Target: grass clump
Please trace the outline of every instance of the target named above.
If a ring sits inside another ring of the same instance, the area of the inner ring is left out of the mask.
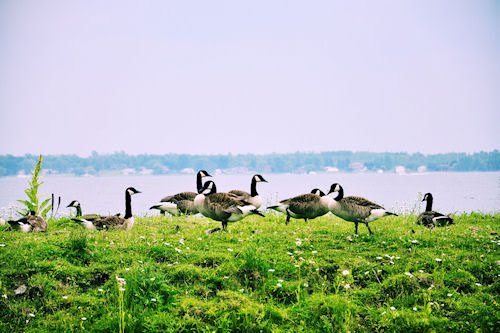
[[[500,325],[499,296],[500,263],[498,258],[500,215],[474,214],[456,216],[456,225],[431,230],[415,225],[415,217],[390,217],[373,224],[374,236],[362,233],[357,237],[352,234],[352,225],[329,215],[308,222],[294,221],[286,226],[283,217],[272,214],[267,218],[250,217],[229,227],[229,231],[208,235],[204,232],[214,224],[203,217],[174,218],[156,217],[137,218],[132,231],[111,230],[100,232],[85,230],[65,219],[53,220],[48,234],[0,233],[0,332],[76,331],[162,332],[223,331],[265,332],[369,332],[376,331],[495,332]]]

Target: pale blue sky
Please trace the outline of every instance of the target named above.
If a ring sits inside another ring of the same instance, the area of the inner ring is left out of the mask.
[[[494,150],[500,148],[500,6],[496,1],[100,1],[2,1],[0,6],[0,154],[47,153],[73,153],[85,156],[94,150],[101,153],[119,151],[130,153],[255,153],[345,150],[435,152]]]

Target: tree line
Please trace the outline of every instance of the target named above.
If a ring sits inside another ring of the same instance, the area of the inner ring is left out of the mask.
[[[161,155],[149,154],[130,155],[123,152],[108,154],[100,154],[93,152],[89,157],[82,157],[75,155],[44,155],[44,172],[80,175],[86,174],[97,175],[109,172],[118,172],[128,169],[138,172],[157,174],[172,174],[184,172],[188,169],[196,170],[201,169],[213,170],[220,169],[228,172],[255,171],[263,173],[296,173],[321,172],[327,169],[347,172],[356,171],[381,171],[387,172],[394,171],[399,165],[409,172],[422,171],[500,171],[500,151],[496,150],[490,152],[464,153],[425,154],[417,153],[381,153],[342,151],[315,153],[311,152],[279,153],[258,155],[252,154],[193,155],[187,154],[165,154]],[[29,174],[38,160],[38,155],[27,154],[22,156],[0,155],[0,176],[10,176],[22,173]]]

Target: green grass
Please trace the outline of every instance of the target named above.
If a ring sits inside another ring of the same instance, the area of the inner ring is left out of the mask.
[[[282,215],[269,214],[266,218],[252,217],[230,225],[227,232],[206,235],[205,230],[220,224],[201,217],[138,217],[132,231],[89,232],[67,219],[51,220],[47,234],[0,232],[0,332],[64,332],[81,331],[106,332],[123,330],[127,332],[203,332],[222,331],[245,332],[374,332],[495,332],[500,326],[499,296],[500,292],[499,273],[500,215],[473,214],[456,216],[456,226],[429,230],[415,224],[416,216],[387,217],[372,223],[373,236],[360,224],[360,237],[353,236],[354,225],[329,215],[312,221],[294,220],[287,226]],[[14,290],[24,284],[27,292],[16,296]],[[117,277],[126,281],[121,291]]]

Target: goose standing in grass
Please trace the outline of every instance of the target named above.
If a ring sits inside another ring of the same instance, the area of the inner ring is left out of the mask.
[[[125,213],[124,217],[119,216],[115,215],[105,216],[101,216],[95,219],[91,220],[80,218],[73,218],[74,221],[82,223],[87,229],[96,229],[98,230],[115,228],[113,229],[124,229],[129,230],[133,227],[134,223],[134,218],[132,214],[131,200],[131,196],[141,192],[132,187],[130,187],[125,190]]]
[[[424,196],[422,201],[426,201],[426,208],[424,212],[419,215],[417,220],[417,224],[422,224],[427,227],[432,228],[440,226],[444,226],[449,225],[454,223],[453,218],[449,215],[445,215],[438,212],[432,210],[433,201],[433,197],[431,193],[426,193]]]
[[[262,199],[258,193],[256,187],[258,182],[268,182],[259,174],[257,174],[252,177],[250,189],[250,193],[240,190],[232,190],[227,193],[234,194],[237,198],[245,201],[256,207],[258,210],[262,204]]]
[[[150,207],[150,209],[156,209],[160,211],[164,214],[167,212],[172,215],[177,216],[183,214],[195,214],[199,212],[194,206],[194,199],[199,192],[203,189],[202,179],[205,177],[212,177],[208,172],[204,170],[200,170],[197,174],[196,187],[197,185],[197,193],[193,192],[184,192],[178,193],[174,195],[167,196],[161,199],[160,203],[157,204]]]
[[[358,224],[361,223],[365,224],[370,234],[373,234],[368,223],[384,216],[391,215],[397,216],[397,214],[388,211],[381,206],[362,197],[352,196],[344,197],[344,192],[342,186],[337,183],[331,185],[330,190],[328,194],[336,192],[339,194],[330,202],[330,211],[335,215],[347,221],[355,223],[355,234],[358,234]]]
[[[47,223],[40,215],[36,215],[35,211],[31,211],[28,215],[17,220],[11,220],[6,222],[11,226],[12,229],[17,230],[23,232],[47,232]]]
[[[207,181],[204,186],[200,194],[197,195],[194,201],[194,205],[202,215],[211,219],[222,222],[222,229],[226,231],[228,222],[236,222],[251,214],[265,216],[257,210],[255,206],[243,200],[238,199],[228,193],[217,193],[216,186],[213,181]],[[218,230],[219,229],[215,229],[211,232]]]
[[[308,219],[313,219],[329,213],[329,206],[332,199],[328,197],[319,189],[314,189],[309,193],[300,195],[280,201],[278,205],[268,207],[268,209],[272,209],[280,212],[286,214],[286,224],[288,224],[291,217],[298,219],[303,219],[307,222]]]

